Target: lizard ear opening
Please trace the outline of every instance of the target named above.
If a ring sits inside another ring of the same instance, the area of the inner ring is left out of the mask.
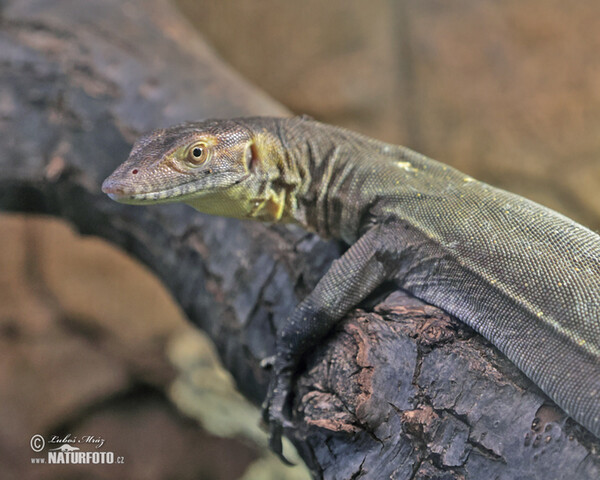
[[[245,153],[245,159],[248,171],[254,171],[259,161],[258,151],[254,141],[247,146]]]

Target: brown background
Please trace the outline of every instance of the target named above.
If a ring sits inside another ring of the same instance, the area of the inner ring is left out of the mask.
[[[557,0],[484,1],[402,0],[303,2],[178,0],[183,12],[219,53],[241,73],[297,113],[308,113],[320,120],[343,125],[387,141],[405,144],[481,179],[539,201],[598,231],[600,225],[600,2],[584,0],[567,5]],[[258,452],[237,441],[220,440],[201,431],[170,404],[167,391],[177,372],[164,353],[167,344],[187,327],[175,305],[154,278],[143,268],[100,240],[78,237],[57,221],[4,215],[0,217],[0,345],[0,452],[2,464],[37,473],[40,479],[75,474],[73,469],[41,471],[10,457],[11,445],[28,442],[33,433],[52,430],[75,433],[102,429],[112,448],[128,458],[128,478],[238,478]]]

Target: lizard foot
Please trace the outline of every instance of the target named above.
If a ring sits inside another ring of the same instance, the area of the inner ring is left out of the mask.
[[[276,369],[271,380],[266,398],[262,406],[262,413],[263,421],[267,424],[269,431],[269,446],[279,457],[282,461],[288,465],[294,465],[283,454],[281,438],[284,428],[292,428],[291,415],[290,395],[291,389],[291,379],[292,375],[290,371]]]

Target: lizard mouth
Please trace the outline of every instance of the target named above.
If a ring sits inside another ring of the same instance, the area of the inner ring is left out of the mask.
[[[197,182],[191,182],[155,191],[145,191],[133,190],[129,185],[123,185],[123,183],[108,177],[103,183],[101,188],[103,193],[107,194],[112,200],[122,203],[136,204],[155,203],[180,202],[184,201],[190,197],[196,195],[201,195],[206,189],[199,186]],[[210,188],[206,193],[213,192],[217,190],[224,190],[241,183],[249,177],[250,173],[228,184]]]
[[[198,191],[193,183],[186,184],[155,191],[133,191],[116,182],[112,182],[109,178],[102,183],[102,191],[106,194],[113,200],[122,203],[129,203],[133,204],[140,203],[146,203],[169,202],[182,201],[185,197]]]

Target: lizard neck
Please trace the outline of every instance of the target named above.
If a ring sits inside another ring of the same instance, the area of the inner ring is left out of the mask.
[[[331,126],[301,117],[278,119],[260,117],[247,120],[253,137],[252,147],[254,151],[251,171],[254,177],[252,192],[248,194],[254,207],[246,217],[263,221],[300,224],[304,229],[317,233],[323,238],[336,238],[352,244],[370,224],[371,209],[383,189],[388,188],[381,178],[392,177],[396,173],[392,166],[400,155],[399,148],[338,127]],[[369,161],[356,161],[367,154]]]
[[[360,235],[361,231],[368,222],[368,216],[374,191],[369,185],[371,163],[367,162],[358,162],[358,158],[368,153],[371,161],[378,162],[377,157],[378,153],[385,144],[344,129],[327,125],[301,117],[282,120],[279,129],[280,142],[286,152],[288,165],[292,165],[298,182],[292,192],[293,200],[287,213],[288,218],[324,238],[336,238],[352,244]]]
[[[296,162],[285,139],[281,134],[283,128],[281,124],[283,119],[257,117],[243,120],[249,122],[245,125],[251,133],[252,141],[248,148],[250,161],[249,170],[252,176],[252,181],[247,184],[244,194],[248,208],[244,218],[267,222],[296,223],[306,226],[297,201],[306,185],[306,172],[303,167],[303,163]]]

